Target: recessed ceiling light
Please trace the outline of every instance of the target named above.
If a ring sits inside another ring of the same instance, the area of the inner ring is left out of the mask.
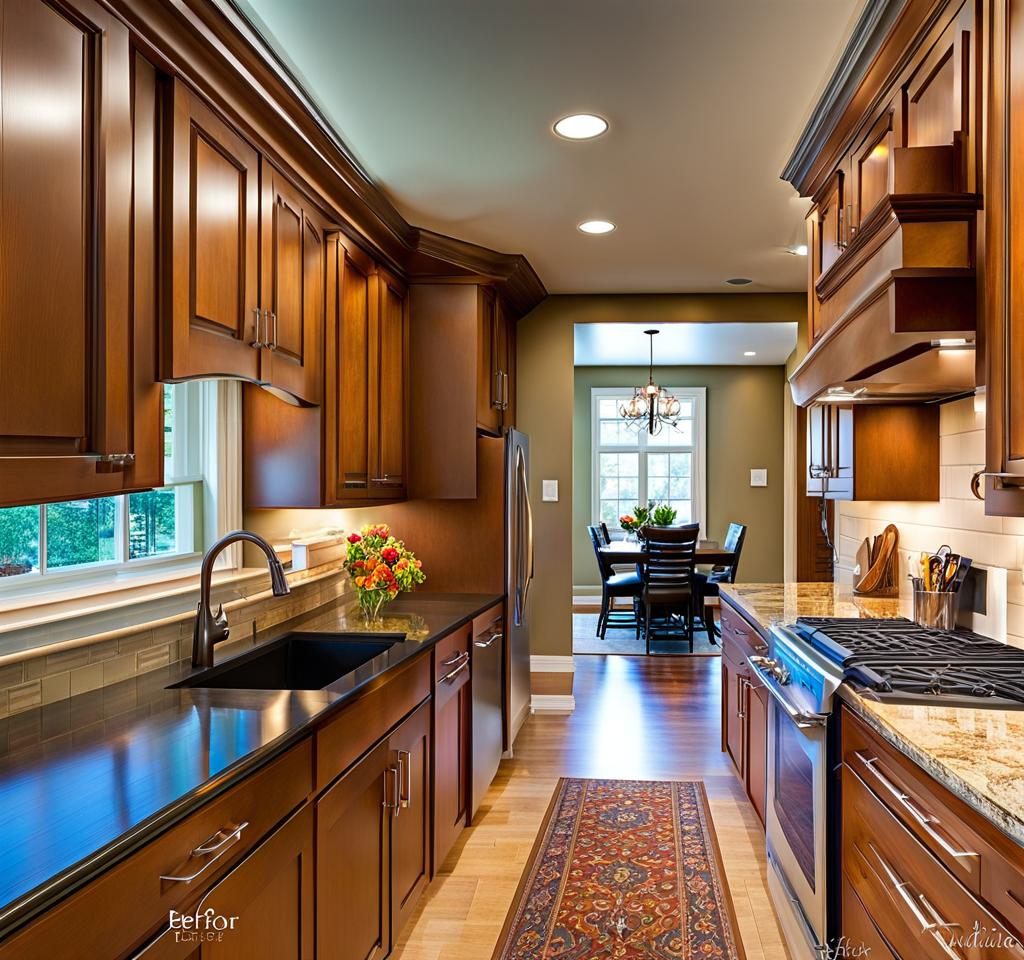
[[[601,235],[609,233],[616,229],[616,225],[610,221],[601,219],[596,219],[592,220],[587,220],[579,223],[577,229],[582,232],[591,235]]]
[[[752,357],[756,356],[756,351],[745,351],[743,355],[746,357]]]
[[[584,113],[571,115],[558,120],[553,127],[555,133],[562,138],[574,140],[584,140],[596,138],[607,131],[609,124],[605,119],[597,115]]]
[[[724,281],[728,284],[736,286],[742,286],[751,284],[753,281],[747,278],[731,278]]]
[[[808,246],[805,244],[800,244],[789,248],[788,252],[793,255],[802,257],[808,255]]]

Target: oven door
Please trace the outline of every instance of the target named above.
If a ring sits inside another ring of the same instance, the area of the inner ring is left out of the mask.
[[[766,830],[769,887],[793,960],[817,960],[825,955],[826,923],[825,821],[826,813],[826,717],[809,709],[800,696],[800,688],[783,685],[753,662],[752,667],[770,693],[768,731]]]

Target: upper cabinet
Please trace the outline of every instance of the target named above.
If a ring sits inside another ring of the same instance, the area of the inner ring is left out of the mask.
[[[323,405],[306,410],[282,403],[264,389],[247,386],[244,392],[243,469],[246,505],[253,508],[339,506],[405,499],[407,491],[409,429],[409,309],[407,288],[399,278],[376,264],[359,246],[340,234],[331,234],[325,239],[326,324]]]
[[[162,379],[171,380],[227,375],[266,385],[297,402],[312,404],[320,402],[323,323],[324,247],[323,219],[308,199],[198,96],[177,79],[170,84],[166,95],[169,165],[164,223],[166,249],[161,364]]]
[[[160,408],[153,368],[144,352],[154,322],[152,288],[142,275],[132,310],[133,142],[129,30],[100,4],[89,1],[4,0],[4,28],[0,37],[0,250],[0,506],[123,492],[162,479],[162,455],[153,463],[141,461],[156,445],[136,445],[136,430],[150,429],[159,438]],[[136,231],[143,241],[141,272],[153,250],[153,177],[138,186]],[[153,147],[153,97],[140,107],[138,150],[144,155]]]
[[[413,322],[411,344],[416,361],[411,374],[412,410],[411,495],[424,499],[474,499],[477,495],[477,434],[499,436],[515,423],[515,319],[505,299],[492,283],[454,282],[414,283],[410,291]],[[441,422],[446,425],[443,431],[436,429]]]
[[[893,17],[882,17],[857,25],[858,51],[844,61],[829,90],[847,90],[846,101],[822,100],[783,176],[813,202],[808,217],[809,292],[809,351],[791,377],[794,399],[803,406],[830,391],[884,399],[930,399],[973,390],[976,378],[974,353],[969,349],[950,351],[947,341],[974,342],[977,323],[978,212],[982,205],[978,169],[980,142],[980,15],[970,0],[940,3],[911,0]]]
[[[1024,48],[1024,10],[1019,2],[994,5],[991,28],[993,68],[988,90],[985,189],[987,196],[1005,198],[1005,203],[987,203],[983,241],[985,280],[983,293],[986,364],[986,476],[978,478],[978,495],[984,495],[986,514],[1024,517],[1024,368],[1024,265],[1020,252],[1024,243],[1024,188],[1019,173],[1024,167],[1024,65],[1018,53]]]

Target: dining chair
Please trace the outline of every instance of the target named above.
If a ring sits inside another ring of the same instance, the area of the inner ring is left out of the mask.
[[[647,557],[643,570],[643,586],[641,601],[647,654],[651,655],[651,641],[660,635],[677,639],[680,620],[684,626],[689,652],[693,653],[693,637],[695,594],[694,571],[699,524],[694,523],[671,528],[649,527],[644,531]]]
[[[720,584],[725,583],[735,583],[738,568],[747,529],[746,525],[734,522],[730,524],[722,547],[734,555],[731,564],[715,566],[709,574],[697,573],[696,578],[698,594],[700,601],[700,615],[707,632],[709,640],[713,643],[720,632],[714,621],[713,607],[706,601],[720,596]]]
[[[594,548],[601,580],[602,593],[601,608],[598,621],[597,634],[603,640],[609,626],[620,628],[635,628],[637,640],[640,635],[640,622],[638,606],[642,585],[639,569],[627,572],[616,572],[600,548],[606,544],[600,526],[588,526],[588,532]],[[612,604],[615,599],[629,599],[631,603],[631,611],[626,611],[613,608]]]
[[[607,545],[611,543],[611,538],[608,525],[603,521],[598,524],[605,544]]]

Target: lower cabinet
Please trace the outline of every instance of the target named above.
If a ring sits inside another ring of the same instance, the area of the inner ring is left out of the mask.
[[[768,710],[768,692],[757,680],[747,661],[749,656],[766,652],[768,648],[759,632],[723,601],[721,608],[722,640],[722,747],[732,761],[754,809],[763,825],[765,819]]]
[[[420,706],[387,740],[381,742],[320,797],[316,804],[317,864],[317,960],[374,960],[389,954],[393,940],[429,879],[429,702]]]
[[[217,884],[205,893],[193,906],[171,915],[168,929],[134,955],[133,960],[303,960],[314,960],[313,829],[313,809],[307,805],[279,828]]]
[[[841,915],[837,932],[852,951],[870,947],[870,958],[992,960],[1024,957],[1021,935],[1024,913],[1019,907],[1022,885],[1020,847],[887,743],[845,707],[841,711]]]
[[[468,813],[471,752],[470,733],[472,703],[469,659],[458,662],[437,682],[434,701],[435,719],[434,855],[435,872],[440,868],[467,823]]]

